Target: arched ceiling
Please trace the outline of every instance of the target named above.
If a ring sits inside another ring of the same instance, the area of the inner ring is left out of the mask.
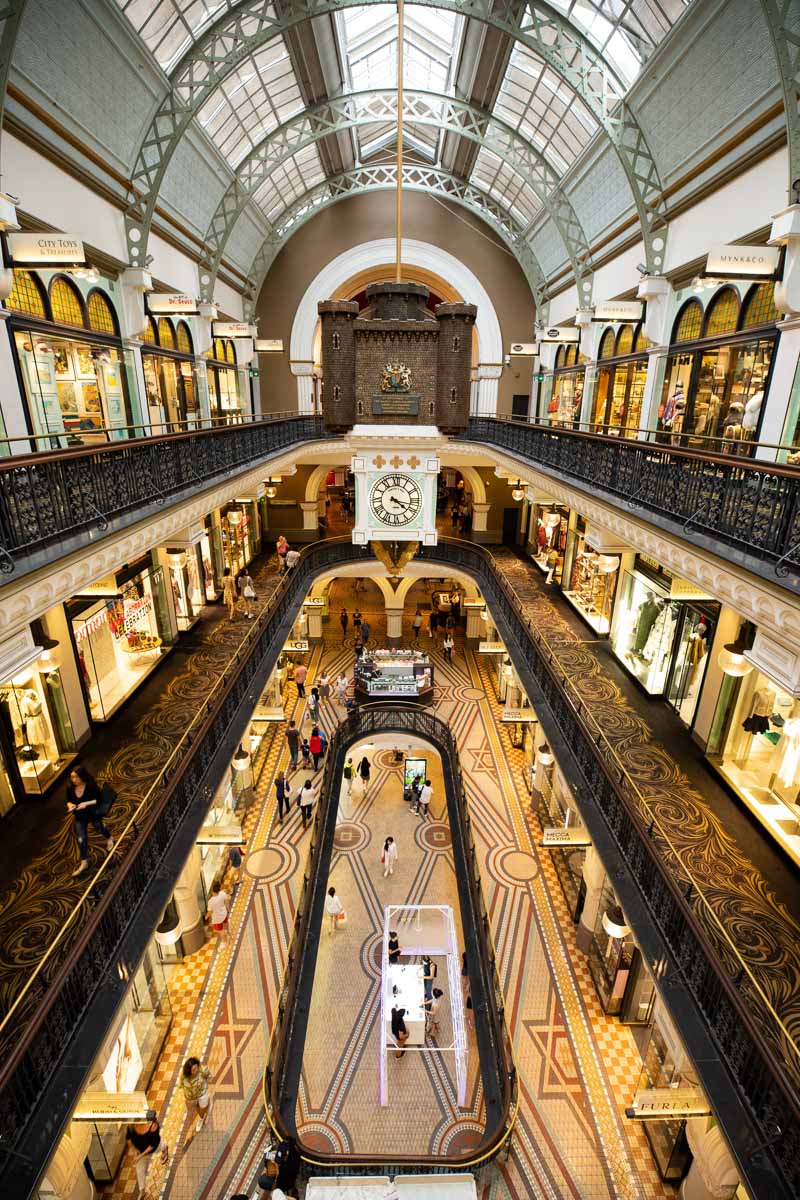
[[[665,235],[659,174],[643,134],[625,100],[628,86],[692,0],[533,0],[527,4],[489,0],[414,0],[406,6],[405,47],[404,159],[413,169],[493,225],[521,261],[539,306],[546,307],[545,281],[530,240],[540,214],[549,215],[586,301],[591,295],[591,266],[587,238],[560,181],[593,137],[605,137],[619,160],[642,230],[648,266],[656,272],[663,264]],[[132,173],[134,195],[127,221],[130,261],[144,264],[152,216],[171,159],[191,121],[196,120],[236,172],[209,225],[205,292],[211,292],[226,242],[247,203],[256,203],[270,230],[250,273],[254,279],[298,224],[298,208],[336,202],[345,179],[348,193],[377,187],[375,167],[384,170],[396,153],[397,6],[370,0],[307,0],[301,5],[272,0],[116,0],[168,76],[169,85],[141,142]]]

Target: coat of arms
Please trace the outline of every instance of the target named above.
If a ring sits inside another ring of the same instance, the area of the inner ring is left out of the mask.
[[[400,362],[393,362],[386,365],[383,371],[380,387],[382,393],[410,392],[411,387],[411,371],[406,365]]]

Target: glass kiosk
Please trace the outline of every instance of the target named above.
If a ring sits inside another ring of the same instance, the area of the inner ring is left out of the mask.
[[[429,703],[433,697],[433,665],[426,652],[414,650],[378,650],[355,661],[355,696],[360,703],[379,700],[392,699],[410,702]]]

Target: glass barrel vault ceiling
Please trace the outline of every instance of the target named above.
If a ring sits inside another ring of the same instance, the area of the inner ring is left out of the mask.
[[[218,85],[197,114],[197,120],[234,171],[264,138],[306,107],[285,40],[279,34],[253,51]],[[600,128],[586,105],[543,59],[524,45],[514,45],[498,91],[493,113],[538,149],[556,176],[564,176]],[[603,53],[616,77],[627,87],[693,0],[549,0],[551,9],[557,10]],[[345,7],[332,16],[346,88],[353,91],[394,90],[397,70],[397,5],[381,4]],[[404,88],[453,96],[467,18],[456,10],[405,4]],[[237,0],[115,0],[165,72],[170,73],[210,28],[237,7]],[[529,226],[543,205],[526,180],[493,152],[490,143],[481,147],[471,168],[470,182],[509,209],[520,225]],[[285,208],[326,178],[315,144],[286,159],[252,197],[273,225]],[[356,162],[374,162],[392,158],[395,152],[394,125],[384,116],[351,131]],[[440,130],[408,119],[405,124],[404,150],[419,161],[438,166],[444,136]]]

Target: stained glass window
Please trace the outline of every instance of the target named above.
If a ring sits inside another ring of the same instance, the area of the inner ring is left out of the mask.
[[[102,292],[95,290],[88,297],[87,306],[89,327],[93,330],[114,336],[117,332],[117,328],[113,309],[108,299]]]
[[[185,322],[180,322],[177,327],[176,341],[178,350],[186,354],[193,354],[193,346],[191,336]]]
[[[617,335],[616,350],[616,355],[625,355],[631,353],[633,348],[633,326],[629,324],[623,324]]]
[[[560,346],[556,354],[555,369],[557,370],[565,365],[565,361],[566,347]]]
[[[175,349],[175,335],[171,321],[167,318],[161,317],[158,322],[158,339],[161,346],[170,349]]]
[[[705,333],[706,337],[718,336],[734,332],[737,326],[739,313],[739,296],[734,288],[725,288],[718,293],[709,306],[706,316]]]
[[[742,328],[746,328],[775,323],[779,318],[774,299],[774,284],[770,282],[765,282],[757,285],[749,294],[746,300],[741,324]]]
[[[15,269],[13,273],[14,279],[14,287],[5,302],[7,308],[46,319],[47,315],[43,293],[37,279],[28,271]]]
[[[698,300],[691,300],[684,307],[679,314],[674,327],[673,342],[682,342],[694,340],[700,336],[703,317],[703,308]]]
[[[637,329],[636,336],[634,340],[634,351],[642,351],[647,350],[651,343],[645,333],[643,325],[641,323]]]
[[[143,333],[143,341],[150,344],[157,344],[158,340],[154,321],[149,316]]]
[[[615,337],[613,329],[609,328],[603,335],[600,344],[599,353],[598,357],[601,359],[612,357],[614,353]]]
[[[57,277],[50,284],[50,298],[53,320],[62,323],[75,326],[85,326],[83,303],[79,294],[72,284],[62,277]]]
[[[235,349],[232,341],[227,341],[225,348],[225,358],[228,363],[235,365],[236,361]]]

